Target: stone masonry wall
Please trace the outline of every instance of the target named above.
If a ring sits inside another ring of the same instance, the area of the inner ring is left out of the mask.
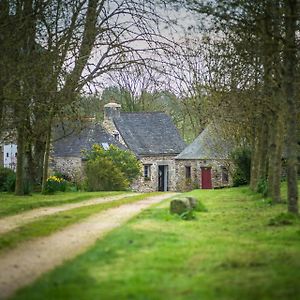
[[[50,166],[50,170],[53,172],[57,171],[67,175],[73,180],[79,180],[83,178],[83,166],[82,159],[78,157],[53,157],[51,160]]]
[[[231,166],[229,160],[176,160],[175,176],[177,179],[176,184],[176,188],[179,192],[185,189],[188,189],[185,174],[186,168],[185,170],[186,165],[191,167],[191,171],[190,188],[201,188],[202,184],[201,179],[201,167],[211,167],[212,180],[212,184],[213,188],[223,187],[232,185]],[[229,179],[227,183],[223,181],[222,174],[222,167],[225,167],[228,171],[228,179]]]
[[[168,191],[175,191],[176,189],[175,161],[175,156],[157,156],[153,157],[149,156],[147,157],[141,157],[140,159],[142,166],[141,175],[132,185],[132,190],[143,192],[147,192],[158,191],[158,165],[168,165]],[[144,169],[144,164],[150,165],[150,178],[145,178],[143,173]]]

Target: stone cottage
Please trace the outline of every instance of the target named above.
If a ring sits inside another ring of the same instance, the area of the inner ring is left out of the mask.
[[[222,133],[221,127],[216,125],[212,123],[204,129],[199,136],[176,157],[176,173],[178,180],[177,185],[177,189],[180,190],[190,187],[195,188],[209,189],[223,187],[232,185],[231,168],[230,154],[233,149],[233,143],[228,140]]]
[[[104,106],[104,120],[102,125],[89,122],[84,129],[67,133],[56,127],[56,140],[53,145],[52,162],[52,168],[75,178],[81,176],[84,162],[82,150],[91,148],[93,144],[99,144],[106,148],[113,144],[120,148],[131,150],[142,163],[142,174],[132,185],[133,189],[141,192],[160,191],[180,191],[191,188],[201,188],[208,189],[231,185],[229,152],[233,149],[226,139],[222,139],[216,127],[212,123],[187,147],[169,116],[162,112],[136,112],[130,113],[121,111],[121,106],[116,103],[109,103]]]
[[[179,134],[177,129],[168,115],[162,112],[137,112],[131,113],[121,112],[121,105],[114,103],[105,104],[104,111],[104,116],[103,127],[118,141],[136,154],[143,166],[143,174],[133,185],[133,189],[144,192],[153,191],[174,191],[177,187],[177,180],[175,172],[175,158],[186,146],[186,145]]]

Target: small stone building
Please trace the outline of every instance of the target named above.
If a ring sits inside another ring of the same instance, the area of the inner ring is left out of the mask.
[[[186,146],[186,145],[179,134],[177,129],[168,115],[162,112],[137,112],[131,113],[121,112],[121,105],[114,103],[105,104],[104,118],[103,127],[122,144],[135,153],[143,165],[142,176],[133,184],[132,188],[141,192],[156,191],[174,191],[177,187],[177,180],[175,172],[175,158]]]
[[[205,128],[199,136],[176,157],[176,177],[178,178],[177,185],[177,190],[182,190],[190,188],[198,188],[207,189],[223,187],[232,185],[231,170],[232,166],[229,158],[230,153],[233,149],[233,145],[222,133],[221,128],[212,123],[207,127]]]

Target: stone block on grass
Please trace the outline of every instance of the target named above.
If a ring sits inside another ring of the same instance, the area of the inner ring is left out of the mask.
[[[180,215],[184,213],[192,210],[193,209],[188,198],[181,198],[179,199],[173,199],[170,203],[170,213],[175,214],[176,214]]]

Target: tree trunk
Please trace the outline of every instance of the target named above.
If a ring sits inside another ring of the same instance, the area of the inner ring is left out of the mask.
[[[278,117],[277,121],[276,140],[276,149],[274,163],[273,191],[274,195],[273,196],[273,200],[276,204],[277,203],[281,202],[281,190],[280,190],[282,171],[282,157],[283,151],[284,133],[284,129],[283,116],[281,113]]]
[[[257,186],[258,180],[258,168],[259,160],[258,151],[260,139],[259,140],[258,135],[260,128],[260,126],[256,124],[254,127],[253,138],[252,143],[251,162],[251,167],[250,186],[251,190],[255,191]]]
[[[284,73],[284,87],[287,109],[287,136],[286,140],[287,158],[287,172],[288,194],[288,211],[291,213],[298,214],[298,197],[297,174],[297,111],[299,107],[297,107],[297,100],[295,92],[296,74],[297,59],[296,54],[297,49],[296,40],[297,18],[298,7],[297,6],[297,0],[284,0],[285,14],[285,33],[284,56],[284,64],[285,68]]]
[[[42,188],[42,193],[45,193],[47,178],[48,178],[49,160],[50,152],[51,134],[51,126],[52,122],[50,120],[49,125],[47,131],[46,138],[46,142],[44,155],[43,168]]]
[[[268,146],[267,148],[268,142],[268,126],[266,122],[266,117],[262,116],[263,120],[262,121],[260,133],[258,137],[259,141],[258,140],[257,154],[256,152],[258,162],[256,167],[257,169],[257,183],[262,180],[266,179],[267,175],[267,171],[268,151]],[[255,191],[257,191],[257,184],[255,187]]]
[[[15,194],[18,195],[24,195],[24,153],[25,143],[24,132],[25,134],[24,125],[20,124],[17,129],[17,160],[16,175]]]
[[[276,112],[272,111],[271,113],[270,111],[270,119],[268,123],[269,127],[268,130],[269,134],[268,157],[268,197],[274,199],[275,193],[274,181],[275,173],[275,169],[276,151],[277,146],[276,148],[277,125],[276,127],[277,119]]]

